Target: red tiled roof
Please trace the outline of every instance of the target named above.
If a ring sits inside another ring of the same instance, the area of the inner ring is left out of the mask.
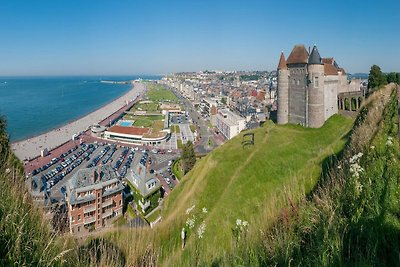
[[[326,64],[330,64],[333,65],[334,59],[332,58],[322,58],[322,63]]]
[[[283,52],[281,52],[280,58],[278,66],[278,70],[288,69],[287,68],[287,67],[285,59]]]
[[[129,127],[122,126],[114,126],[108,129],[109,132],[112,132],[125,134],[136,135],[142,135],[147,134],[150,132],[150,128]]]
[[[338,75],[338,71],[334,65],[325,63],[324,66],[324,74],[327,75]]]
[[[265,91],[263,90],[259,92],[256,98],[261,101],[263,101],[265,98]]]
[[[296,45],[293,49],[291,53],[287,59],[286,63],[289,64],[303,63],[307,63],[308,61],[309,54],[304,46],[305,45]]]

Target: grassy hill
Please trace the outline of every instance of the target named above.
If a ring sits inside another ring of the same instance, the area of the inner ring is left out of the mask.
[[[310,266],[381,265],[398,266],[400,249],[399,161],[400,155],[398,140],[397,94],[390,86],[383,90],[376,92],[355,122],[339,115],[332,116],[321,129],[309,129],[293,125],[280,126],[269,123],[254,131],[256,145],[243,147],[242,142],[243,133],[221,146],[199,161],[193,169],[172,192],[164,204],[162,212],[163,221],[153,229],[139,229],[121,228],[86,242],[81,246],[64,237],[56,237],[43,226],[47,223],[39,214],[21,188],[15,185],[15,175],[5,174],[5,168],[0,168],[0,191],[3,201],[0,206],[0,240],[4,245],[0,250],[0,264],[34,265],[111,266],[218,266],[297,265]],[[180,231],[184,226],[187,230],[187,241],[185,249],[181,250]],[[7,156],[5,160],[10,166],[19,167],[12,156]],[[0,149],[8,149],[8,143],[0,143]]]
[[[171,240],[169,235],[163,246],[168,257],[166,264],[178,263],[191,264],[192,255],[197,246],[201,246],[202,256],[212,257],[224,250],[229,250],[235,242],[235,236],[234,231],[237,219],[248,221],[251,229],[260,224],[260,220],[269,217],[273,218],[284,204],[282,193],[289,188],[300,196],[309,191],[315,186],[322,169],[321,164],[327,157],[340,151],[346,143],[346,137],[352,125],[353,120],[337,115],[329,119],[321,129],[308,129],[300,126],[290,125],[280,126],[269,123],[254,131],[255,137],[255,145],[243,147],[242,142],[243,133],[226,143],[198,162],[195,167],[181,182],[168,198],[163,211],[164,225],[168,225],[174,236],[178,237]],[[179,243],[179,231],[185,226],[188,230],[188,240],[187,249],[175,251],[176,256],[170,253],[170,248],[176,246],[175,242]],[[201,240],[196,235],[197,228],[204,222],[206,229]],[[195,215],[195,227],[189,229],[184,223]],[[186,210],[195,204],[195,208],[187,215]],[[206,207],[207,213],[201,211]],[[267,210],[267,214],[260,215]]]

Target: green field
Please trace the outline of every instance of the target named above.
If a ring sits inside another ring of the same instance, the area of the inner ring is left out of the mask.
[[[160,121],[165,118],[164,117],[163,115],[145,116],[137,116],[129,114],[128,114],[124,116],[125,121],[126,120],[133,120],[134,122],[133,126],[140,127],[152,127],[154,122],[156,121]]]
[[[177,178],[178,179],[180,180],[184,175],[183,170],[180,163],[181,161],[181,159],[176,159],[178,160],[175,160],[171,167],[171,168],[173,172]]]
[[[302,195],[310,190],[315,186],[322,169],[321,164],[326,157],[339,151],[344,147],[346,141],[345,137],[352,125],[352,120],[335,114],[321,129],[312,129],[294,125],[277,126],[272,123],[268,123],[261,128],[255,130],[255,146],[241,147],[243,133],[228,142],[200,160],[191,172],[182,179],[180,185],[172,191],[165,204],[163,213],[164,223],[169,226],[170,232],[168,236],[179,236],[179,232],[185,224],[185,220],[189,217],[184,211],[191,206],[196,205],[194,213],[203,218],[206,228],[203,239],[198,242],[194,232],[189,232],[188,248],[184,252],[178,251],[166,260],[168,265],[192,264],[190,260],[190,251],[194,251],[199,242],[204,245],[205,255],[213,255],[213,251],[219,251],[232,248],[232,230],[237,218],[249,221],[251,225],[258,224],[262,210],[267,206],[273,206],[272,213],[277,212],[281,204],[276,200],[282,197],[278,194],[288,187]],[[163,240],[163,248],[166,255],[170,253],[170,248],[177,245],[170,242],[179,242],[179,239]],[[203,216],[201,210],[205,206],[209,212]],[[199,226],[200,222],[196,222],[195,229]]]
[[[173,102],[178,100],[174,93],[171,91],[162,86],[157,84],[152,84],[151,83],[147,84],[147,86],[149,89],[149,91],[147,93],[147,97],[152,101],[161,101],[159,102],[166,101]]]
[[[153,222],[159,218],[160,214],[161,214],[160,209],[157,209],[157,210],[152,213],[152,214],[147,217],[146,218],[148,222]]]
[[[132,107],[131,111],[139,110],[140,111],[149,111],[151,112],[158,111],[158,108],[159,104],[157,103],[139,103],[141,102],[137,103]]]

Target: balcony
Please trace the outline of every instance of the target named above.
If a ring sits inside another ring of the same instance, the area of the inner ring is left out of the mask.
[[[111,199],[108,200],[102,203],[102,207],[105,208],[113,204],[113,200]]]
[[[90,216],[92,217],[85,218],[84,221],[84,225],[92,223],[96,221],[96,217],[94,216]]]
[[[84,208],[84,212],[85,214],[88,213],[92,212],[96,210],[96,206],[94,205],[92,205]]]
[[[113,214],[113,210],[112,209],[108,209],[107,211],[102,214],[102,217],[103,219],[108,217],[112,215]]]

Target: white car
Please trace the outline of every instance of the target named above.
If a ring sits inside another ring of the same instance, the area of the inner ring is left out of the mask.
[[[166,153],[172,153],[172,150],[170,149],[166,151],[168,152]]]

